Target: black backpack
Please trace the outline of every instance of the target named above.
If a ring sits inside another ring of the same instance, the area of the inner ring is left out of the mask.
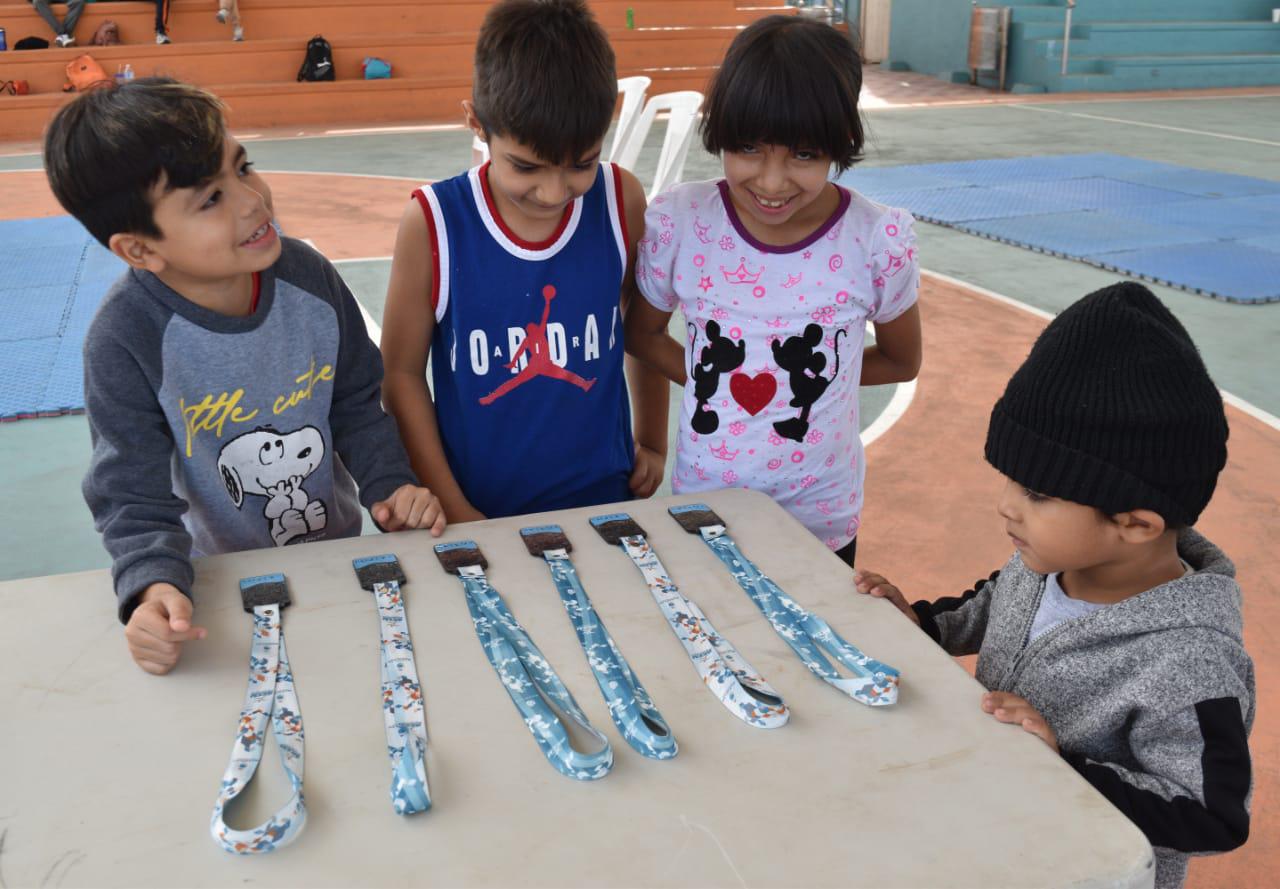
[[[297,76],[297,81],[331,81],[335,80],[334,66],[331,47],[328,41],[318,34],[307,43],[306,56]]]

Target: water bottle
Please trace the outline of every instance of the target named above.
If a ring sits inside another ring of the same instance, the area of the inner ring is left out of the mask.
[[[124,81],[132,81],[134,78],[134,72],[130,63],[126,63],[124,67]]]
[[[633,29],[635,28],[633,8],[629,7],[626,10],[626,15],[625,20],[627,29]]]
[[[117,84],[122,83],[125,79],[124,69],[122,64],[118,64],[114,77]]]
[[[4,28],[0,27],[0,51],[5,51],[8,49],[7,44],[7,40],[6,33]]]

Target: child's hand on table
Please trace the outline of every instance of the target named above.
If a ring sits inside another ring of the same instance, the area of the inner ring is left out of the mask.
[[[899,589],[890,583],[882,576],[871,572],[860,570],[854,570],[855,587],[858,592],[870,595],[874,597],[887,599],[914,623],[919,626],[919,618],[909,604]]]
[[[1055,753],[1059,752],[1055,734],[1043,717],[1023,698],[1008,692],[992,691],[982,696],[981,709],[1001,722],[1021,725],[1024,730],[1038,737],[1048,745]]]
[[[191,623],[193,611],[192,601],[176,587],[168,583],[153,583],[142,592],[126,626],[125,633],[130,654],[138,665],[147,672],[157,675],[167,674],[178,662],[184,642],[206,638],[207,630]]]
[[[387,499],[374,504],[370,511],[373,518],[384,530],[391,532],[403,530],[430,528],[432,536],[440,536],[446,528],[446,519],[438,498],[428,488],[406,484],[395,490]]]

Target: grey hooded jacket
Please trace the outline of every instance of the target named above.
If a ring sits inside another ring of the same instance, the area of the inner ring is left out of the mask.
[[[1156,887],[1177,887],[1185,880],[1188,853],[1224,852],[1242,845],[1248,837],[1251,766],[1247,738],[1255,713],[1254,668],[1242,642],[1241,592],[1234,579],[1235,567],[1220,549],[1190,528],[1179,534],[1178,551],[1194,572],[1091,614],[1056,625],[1028,644],[1029,632],[1044,590],[1045,577],[1028,569],[1016,554],[1003,569],[961,596],[912,604],[924,630],[952,655],[979,654],[976,677],[987,689],[1010,692],[1024,698],[1044,717],[1056,735],[1063,757],[1146,834],[1156,853]]]

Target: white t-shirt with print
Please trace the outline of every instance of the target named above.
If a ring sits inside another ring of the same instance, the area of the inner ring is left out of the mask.
[[[859,435],[858,394],[866,322],[887,323],[916,303],[919,278],[912,217],[904,210],[888,208],[841,187],[839,205],[828,221],[800,243],[779,247],[759,243],[741,224],[722,181],[684,183],[654,199],[646,213],[646,233],[639,246],[636,280],[645,299],[664,312],[680,308],[685,318],[688,380],[684,390],[673,490],[682,494],[734,486],[766,492],[833,550],[848,544],[858,532],[865,461]]]

